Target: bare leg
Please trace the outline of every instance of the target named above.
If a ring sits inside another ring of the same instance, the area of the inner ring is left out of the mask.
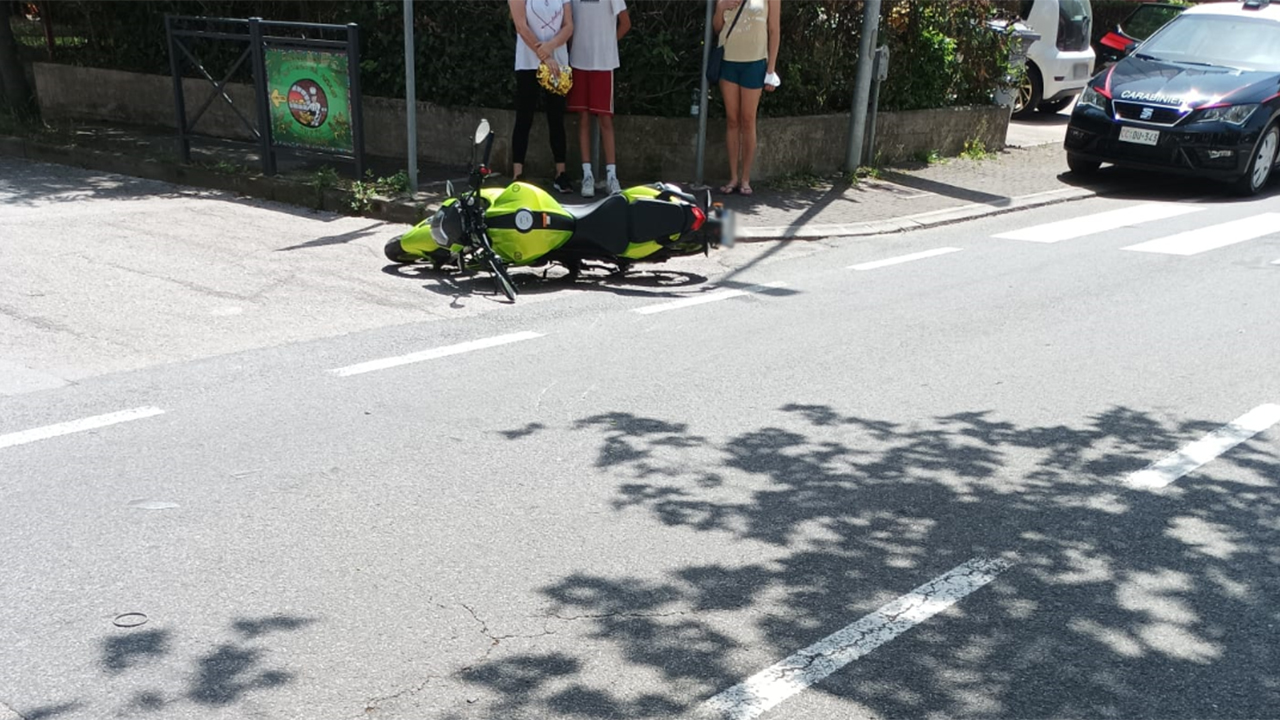
[[[512,175],[513,179],[516,178],[521,178],[523,174],[523,163],[513,163],[513,168]]]
[[[762,89],[745,89],[741,89],[740,123],[743,147],[743,157],[741,178],[741,185],[744,190],[750,190],[750,178],[757,147],[757,113],[762,94]]]
[[[579,137],[582,163],[591,163],[593,159],[591,153],[591,115],[587,112],[581,112],[579,115]]]
[[[615,139],[613,120],[612,116],[608,115],[598,115],[598,119],[601,131],[602,149],[606,163],[611,165],[616,164]]]
[[[740,109],[742,88],[737,84],[722,80],[720,86],[726,111],[727,125],[726,141],[730,168],[730,186],[737,186],[739,177],[738,171],[740,144],[739,132],[741,132]]]

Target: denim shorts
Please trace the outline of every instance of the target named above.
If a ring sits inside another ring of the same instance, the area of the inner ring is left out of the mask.
[[[767,71],[767,58],[751,62],[741,62],[723,61],[721,67],[721,80],[736,84],[745,89],[762,89]]]

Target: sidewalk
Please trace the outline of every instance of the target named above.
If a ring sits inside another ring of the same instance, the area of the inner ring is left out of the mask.
[[[1029,207],[1094,196],[1098,189],[1073,185],[1059,143],[1010,148],[979,159],[951,158],[882,170],[851,185],[812,178],[792,178],[756,184],[753,197],[714,195],[738,214],[742,239],[816,239],[825,237],[870,235],[920,228]],[[281,157],[278,176],[264,178],[258,170],[258,157],[252,145],[202,140],[193,144],[193,164],[180,164],[172,130],[111,127],[85,124],[68,131],[33,133],[26,138],[0,135],[0,154],[224,191],[311,208],[410,224],[425,217],[443,196],[444,181],[465,179],[467,168],[427,164],[420,167],[420,192],[415,196],[383,197],[367,186],[355,190],[324,166],[343,167],[338,162],[322,157]],[[371,157],[368,164],[375,177],[390,177],[402,168],[400,161]],[[623,178],[626,183],[650,182],[652,178]],[[567,202],[582,202],[573,195]]]

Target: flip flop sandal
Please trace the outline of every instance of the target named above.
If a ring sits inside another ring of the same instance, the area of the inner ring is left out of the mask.
[[[735,184],[726,184],[719,189],[722,194],[735,194],[740,191],[740,187]]]
[[[753,189],[749,186],[739,186],[738,193],[744,196],[749,196],[753,195]]]

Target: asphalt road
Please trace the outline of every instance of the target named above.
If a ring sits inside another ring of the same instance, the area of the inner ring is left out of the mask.
[[[0,160],[0,393],[0,718],[41,718],[765,718],[1280,718],[1280,312],[1280,205],[1274,196],[1244,203],[1192,183],[1156,190],[1136,179],[1130,192],[901,235],[850,241],[744,245],[628,280],[564,286],[524,273],[518,305],[497,302],[488,283],[386,269],[380,244],[399,228]]]

